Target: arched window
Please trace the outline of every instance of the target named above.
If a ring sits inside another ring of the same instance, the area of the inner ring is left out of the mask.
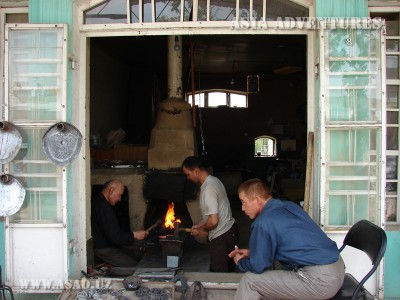
[[[275,157],[276,155],[276,138],[269,136],[261,136],[256,138],[255,139],[254,143],[255,147],[255,151],[254,155],[258,157]]]
[[[209,90],[196,91],[195,95],[195,105],[198,105],[200,107],[217,107],[224,106],[236,108],[247,108],[248,104],[247,100],[248,100],[247,94],[246,92],[226,90],[213,89]],[[192,105],[192,93],[187,93],[186,97],[188,102]]]

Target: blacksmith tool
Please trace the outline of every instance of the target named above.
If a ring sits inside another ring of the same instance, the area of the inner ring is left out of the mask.
[[[174,225],[174,236],[177,237],[179,236],[179,232],[191,232],[191,228],[182,228],[181,229],[180,224],[179,222],[175,222]]]
[[[155,228],[161,224],[161,220],[157,220],[156,222],[147,229],[145,230],[148,232],[149,232],[153,229]]]

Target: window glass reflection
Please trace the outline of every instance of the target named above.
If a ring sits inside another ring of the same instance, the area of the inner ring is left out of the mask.
[[[126,0],[108,0],[84,12],[84,24],[98,24],[119,23],[127,23],[127,15]]]

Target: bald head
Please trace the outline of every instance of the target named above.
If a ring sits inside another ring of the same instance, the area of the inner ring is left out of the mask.
[[[102,189],[102,193],[110,205],[115,206],[117,202],[119,202],[125,190],[125,186],[123,182],[117,179],[113,179],[105,183]]]

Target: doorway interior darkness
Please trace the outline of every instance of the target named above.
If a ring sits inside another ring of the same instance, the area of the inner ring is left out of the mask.
[[[206,157],[213,167],[215,172],[229,177],[229,172],[240,172],[242,179],[257,177],[270,181],[273,175],[277,184],[274,192],[289,200],[301,201],[304,194],[304,171],[307,141],[307,40],[305,35],[201,35],[193,36],[194,48],[194,56],[195,90],[220,89],[243,91],[247,89],[246,75],[259,75],[259,92],[248,94],[248,108],[232,108],[224,106],[209,108],[197,109],[197,123],[196,130],[199,154],[203,152],[200,133],[204,138],[204,147],[207,153]],[[138,37],[98,37],[90,39],[90,133],[100,138],[100,148],[108,132],[121,128],[127,133],[124,143],[148,145],[158,103],[167,97],[167,36],[142,36]],[[264,135],[271,136],[277,139],[277,157],[254,157],[254,139]],[[182,82],[184,92],[191,92],[192,88],[190,75],[189,36],[182,36],[182,57],[183,61]],[[281,147],[288,142],[292,146],[288,148]],[[230,191],[228,186],[228,193],[235,194],[235,190]]]

